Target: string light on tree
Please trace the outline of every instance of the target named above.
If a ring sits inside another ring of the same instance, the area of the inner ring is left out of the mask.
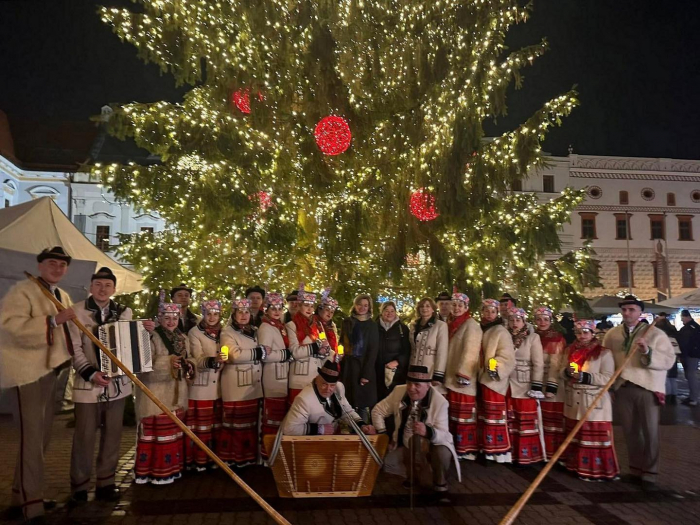
[[[322,152],[327,155],[334,156],[343,153],[350,147],[352,135],[349,125],[345,119],[339,116],[332,115],[323,118],[318,123],[315,128],[314,134],[317,145]]]
[[[439,215],[435,203],[435,197],[433,193],[423,188],[420,188],[412,193],[410,197],[409,206],[411,212],[419,221],[426,222],[435,220]]]
[[[314,290],[333,284],[333,295],[346,307],[359,291],[412,298],[443,289],[445,280],[458,280],[470,296],[493,293],[505,281],[526,301],[544,301],[553,306],[586,304],[581,292],[598,279],[589,248],[573,251],[542,267],[541,262],[561,251],[558,230],[585,196],[583,190],[567,190],[547,203],[510,191],[513,184],[544,164],[541,142],[579,104],[574,90],[548,100],[521,125],[487,141],[483,123],[505,114],[509,89],[523,79],[522,71],[548,49],[545,41],[510,51],[503,46],[510,27],[527,21],[532,7],[516,0],[497,2],[357,2],[350,0],[304,3],[305,9],[290,9],[287,2],[246,3],[199,0],[135,0],[139,9],[103,7],[99,14],[122,40],[137,47],[138,56],[173,75],[177,84],[190,87],[181,100],[115,105],[107,131],[120,139],[128,138],[162,160],[158,164],[142,166],[131,163],[93,166],[92,172],[122,201],[161,215],[169,225],[167,232],[123,238],[117,253],[143,275],[145,284],[151,291],[181,281],[227,298],[231,283],[268,282],[271,288],[286,289],[303,278]],[[397,201],[413,184],[432,191],[402,198],[415,203]],[[420,229],[407,227],[409,211],[422,221]],[[318,114],[319,108],[333,108],[334,114]],[[416,61],[416,48],[427,51]],[[439,211],[433,197],[440,190]],[[144,295],[137,306],[150,303]]]

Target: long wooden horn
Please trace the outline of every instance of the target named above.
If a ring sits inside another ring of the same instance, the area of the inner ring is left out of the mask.
[[[550,459],[546,465],[524,493],[500,522],[499,525],[512,525],[534,492],[556,463],[583,425],[605,393],[610,389],[623,370],[629,363],[636,352],[637,344],[630,350],[625,360],[622,364],[615,372],[601,391],[595,398],[583,416],[577,423],[561,445]]]
[[[168,417],[235,482],[262,507],[262,509],[280,525],[292,525],[286,519],[273,508],[236,474],[231,469],[228,465],[224,462],[155,396],[129,369],[125,367],[115,355],[77,319],[72,319],[73,323],[119,367],[143,392]],[[66,308],[57,300],[55,296],[32,275],[25,271],[25,275],[39,287],[47,298],[51,300],[58,310],[62,311]]]

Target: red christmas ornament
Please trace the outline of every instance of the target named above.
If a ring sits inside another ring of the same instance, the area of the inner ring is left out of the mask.
[[[330,116],[322,118],[316,126],[314,133],[316,142],[321,151],[327,155],[338,155],[346,151],[349,147],[351,142],[352,136],[350,128],[346,120],[340,116]]]
[[[270,194],[264,191],[260,191],[256,193],[248,196],[249,200],[254,201],[252,200],[257,200],[259,204],[260,210],[263,213],[269,208],[273,205],[272,200]]]
[[[237,90],[233,93],[232,98],[234,104],[238,110],[245,114],[251,114],[250,101],[250,90],[251,89],[247,88]],[[263,101],[264,97],[262,93],[258,91],[258,97],[259,101]]]
[[[435,206],[435,196],[430,192],[422,188],[420,188],[411,194],[409,205],[411,213],[420,221],[426,222],[431,221],[437,218],[439,214]]]

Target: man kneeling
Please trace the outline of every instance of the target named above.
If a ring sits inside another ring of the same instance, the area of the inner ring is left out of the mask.
[[[330,435],[339,433],[339,421],[343,420],[350,425],[350,418],[357,423],[365,434],[376,434],[373,425],[363,425],[362,419],[352,408],[345,397],[345,390],[343,384],[338,381],[339,373],[338,364],[327,359],[322,368],[317,369],[319,375],[296,396],[284,423],[283,435]]]
[[[412,480],[422,472],[426,473],[428,464],[432,467],[433,488],[437,492],[444,492],[448,491],[447,476],[451,459],[455,462],[458,478],[461,482],[461,475],[452,436],[449,431],[448,420],[448,402],[431,383],[432,377],[426,366],[409,366],[407,385],[397,385],[390,395],[376,405],[372,411],[372,422],[378,433],[387,432],[385,418],[393,417],[393,430],[389,450],[403,449],[408,479],[403,486],[410,488]],[[411,476],[411,466],[413,466],[413,476]]]

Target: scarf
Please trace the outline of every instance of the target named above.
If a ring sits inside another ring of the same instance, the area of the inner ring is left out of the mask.
[[[518,350],[528,335],[528,328],[526,324],[524,327],[515,333],[511,333],[512,338],[515,349]]]
[[[393,321],[389,323],[385,322],[381,317],[379,320],[380,326],[387,332],[399,321],[398,317]]]
[[[332,320],[325,324],[318,316],[316,319],[323,329],[326,334],[327,340],[333,350],[337,352],[338,343],[337,341],[337,337]]]
[[[417,320],[415,324],[414,343],[416,343],[419,335],[422,331],[428,330],[436,323],[437,319],[437,315],[433,313],[433,315],[425,324],[421,324],[422,318]]]
[[[458,317],[454,318],[448,324],[448,330],[449,340],[451,340],[458,329],[471,317],[471,314],[468,310],[467,312]]]
[[[274,319],[266,315],[262,319],[262,323],[266,323],[278,329],[283,337],[285,348],[289,348],[289,339],[287,330],[285,324],[280,320]]]
[[[552,355],[557,354],[562,346],[564,339],[563,334],[551,328],[545,331],[536,330],[536,332],[540,337],[542,344],[544,353]]]
[[[300,313],[302,312],[297,312],[294,316],[292,320],[295,324],[298,342],[301,345],[307,336],[314,342],[319,338],[319,327],[313,316],[309,320]]]
[[[626,355],[628,354],[631,348],[633,341],[644,327],[649,327],[648,323],[639,322],[633,330],[629,333],[627,325],[623,326],[625,336],[624,343],[624,350]]]
[[[169,355],[178,355],[182,357],[186,357],[186,350],[185,337],[180,330],[176,328],[174,331],[169,331],[158,325],[154,330],[161,338],[167,350]]]
[[[579,369],[582,369],[585,363],[589,360],[593,360],[598,358],[604,348],[596,339],[594,339],[588,343],[581,343],[577,340],[569,346],[568,349],[569,362],[573,362],[579,365]]]
[[[485,332],[490,329],[496,326],[502,326],[502,320],[498,317],[496,320],[490,323],[484,323],[483,320],[480,324],[481,327],[483,332]]]
[[[234,330],[243,335],[252,339],[255,339],[255,335],[256,329],[250,322],[246,325],[242,326],[238,324],[235,320],[231,319],[231,326]]]
[[[218,343],[219,343],[220,339],[220,334],[221,328],[220,323],[213,327],[206,325],[203,319],[199,324],[199,328],[211,339]]]

